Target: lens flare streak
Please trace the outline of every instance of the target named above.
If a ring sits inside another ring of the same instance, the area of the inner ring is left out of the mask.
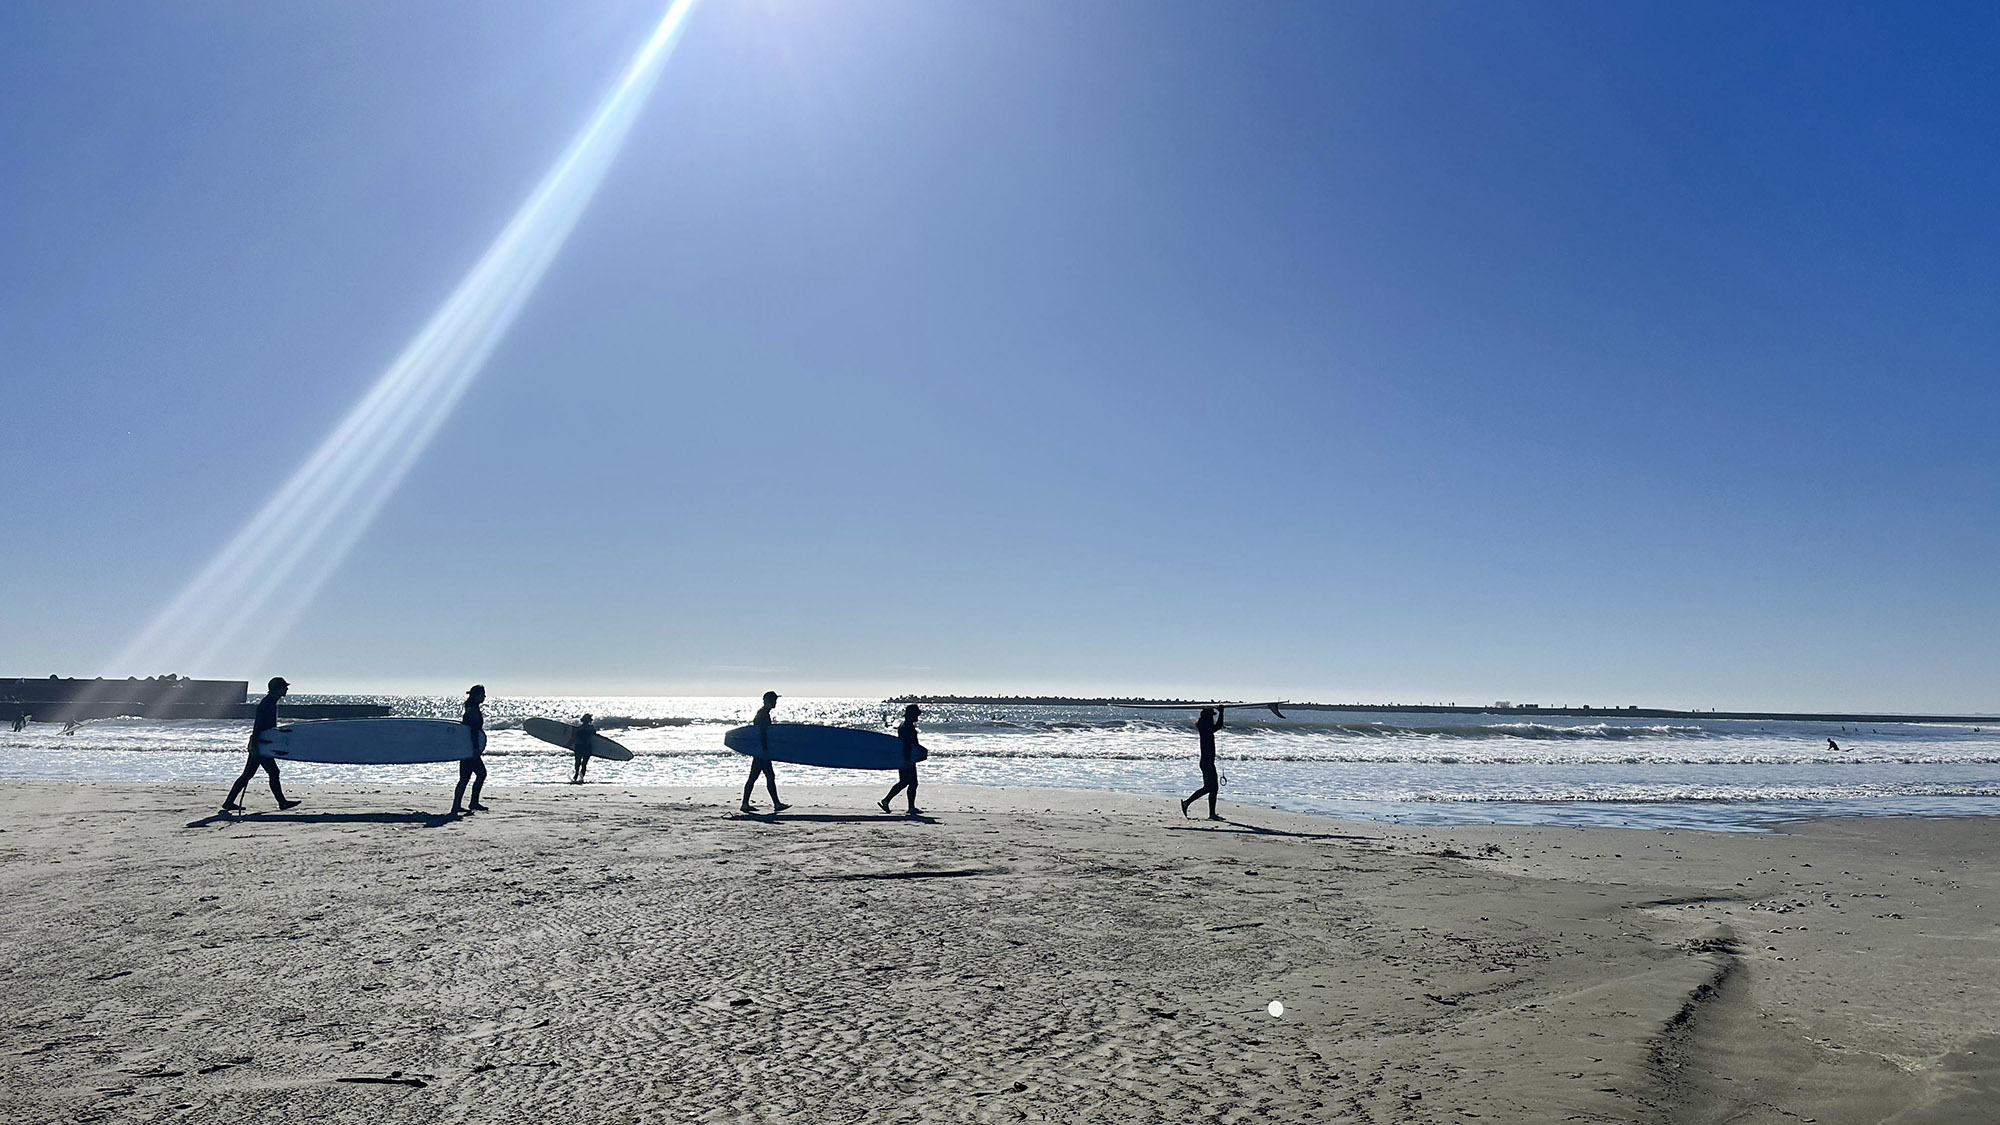
[[[456,406],[538,284],[599,187],[677,41],[696,0],[676,0],[592,117],[451,295],[360,401],[279,490],[169,605],[112,660],[112,670],[206,669],[227,655],[247,664],[269,652],[347,555]]]

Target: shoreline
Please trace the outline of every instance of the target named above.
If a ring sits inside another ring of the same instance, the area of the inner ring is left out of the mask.
[[[2000,929],[1999,820],[1855,817],[1810,821],[1759,834],[1650,829],[1394,825],[1223,804],[1228,823],[1182,820],[1159,800],[1104,791],[925,785],[923,821],[874,811],[882,786],[786,787],[796,809],[777,819],[735,813],[736,787],[492,786],[489,813],[456,821],[428,810],[450,798],[436,787],[312,785],[308,805],[219,818],[207,784],[23,782],[0,792],[0,886],[14,905],[0,925],[10,1026],[0,1068],[4,1120],[512,1121],[793,1120],[1462,1120],[1765,1121],[1983,1120],[2000,1095],[2000,987],[1989,967]]]
[[[1478,830],[1484,828],[1597,828],[1622,831],[1767,835],[1789,827],[1828,821],[2000,819],[2000,803],[1985,797],[1963,797],[1966,808],[1894,807],[1901,797],[1843,798],[1851,808],[1829,808],[1835,801],[1806,802],[1780,799],[1640,799],[1574,798],[1535,800],[1438,801],[1338,798],[1339,809],[1291,808],[1252,800],[1222,802],[1244,809],[1390,829]],[[489,781],[488,792],[508,787],[530,793],[569,792],[575,795],[609,790],[713,793],[718,807],[734,808],[735,785],[699,783],[666,784],[595,777],[578,790],[552,768],[542,780],[521,780],[516,776]],[[435,785],[419,785],[403,780],[330,781],[314,771],[325,767],[316,763],[298,763],[285,775],[288,792],[367,793],[404,792],[415,798],[431,794],[431,804],[448,804],[453,780],[441,777]],[[1155,789],[1066,787],[952,779],[924,781],[924,790],[961,789],[996,793],[1027,792],[1066,793],[1172,806],[1194,778],[1180,779],[1180,787]],[[157,787],[226,792],[232,778],[219,771],[213,778],[165,777],[144,779],[0,774],[0,782],[13,785]],[[792,766],[784,792],[850,792],[861,813],[874,814],[870,805],[887,785],[828,785],[816,779],[848,772]],[[1665,818],[1668,811],[1726,805],[1765,805],[1821,805],[1801,811],[1771,811],[1720,822]],[[1521,810],[1595,812],[1599,819],[1507,818],[1506,813]],[[1425,819],[1444,809],[1475,809],[1458,818]],[[552,752],[541,756],[567,770],[568,756]],[[236,768],[240,751],[214,754]],[[1613,809],[1629,813],[1624,823],[1610,823]],[[941,770],[934,759],[924,774],[933,780]],[[268,795],[261,774],[250,789]],[[734,776],[737,759],[719,757]],[[795,780],[803,772],[810,780]]]
[[[1608,707],[1591,705],[1491,704],[1487,705],[1301,702],[1280,700],[1274,706],[1288,710],[1342,714],[1369,713],[1465,715],[1492,715],[1533,718],[1537,717],[1771,721],[1828,724],[1853,723],[1967,725],[2000,725],[2000,714],[1868,712],[1725,711],[1717,709],[1685,709],[1616,705]],[[1195,701],[1133,697],[1104,697],[944,695],[938,696],[902,695],[884,701],[893,704],[911,703],[945,705],[1032,706],[1088,706],[1185,709],[1190,712],[1206,704]],[[1275,704],[1234,702],[1226,705],[1256,714]]]

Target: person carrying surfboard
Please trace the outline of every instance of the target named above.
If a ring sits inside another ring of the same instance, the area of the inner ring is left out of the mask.
[[[913,703],[906,706],[897,734],[901,743],[903,762],[899,769],[899,781],[878,804],[884,813],[890,812],[890,803],[897,794],[907,789],[908,816],[922,815],[916,804],[918,785],[916,766],[918,752],[925,750],[918,741],[916,722],[921,713],[919,706]]]
[[[468,692],[460,722],[468,728],[474,751],[471,757],[461,760],[459,778],[450,815],[459,815],[467,809],[477,812],[487,811],[487,807],[480,803],[479,797],[488,773],[482,759],[486,738],[483,725],[483,704],[486,694],[483,685],[474,685]],[[462,805],[468,782],[472,783],[471,800],[469,806]]]
[[[1204,786],[1182,801],[1181,808],[1184,818],[1190,805],[1202,796],[1207,795],[1209,820],[1223,820],[1216,812],[1216,803],[1219,792],[1219,779],[1217,771],[1215,733],[1224,726],[1226,706],[1202,707],[1196,723],[1200,749],[1199,766]]]
[[[752,723],[756,728],[760,752],[753,756],[750,772],[743,789],[741,811],[747,813],[754,812],[750,797],[760,773],[764,778],[772,801],[774,814],[791,807],[779,800],[770,755],[769,730],[772,721],[771,714],[779,698],[775,691],[767,691],[763,696],[762,706],[756,713]]]
[[[262,768],[268,775],[271,790],[281,810],[294,807],[301,802],[286,798],[281,787],[279,771],[276,761],[259,753],[259,735],[277,727],[277,703],[288,692],[289,683],[281,677],[273,677],[268,682],[266,695],[257,704],[253,719],[253,726],[248,745],[248,759],[241,773],[232,786],[222,807],[223,811],[241,811],[245,808],[238,800],[250,779]]]
[[[572,784],[581,784],[585,780],[590,753],[590,739],[596,732],[591,714],[585,713],[572,733],[571,746],[574,757]]]

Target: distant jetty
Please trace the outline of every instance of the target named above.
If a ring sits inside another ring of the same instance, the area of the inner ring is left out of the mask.
[[[11,722],[18,718],[59,723],[121,717],[157,719],[252,719],[256,705],[248,699],[249,682],[197,680],[176,676],[123,679],[84,679],[54,677],[0,679],[0,721]],[[365,718],[390,716],[390,707],[373,704],[301,704],[280,704],[279,715],[281,719]]]
[[[1939,723],[1983,726],[2000,725],[2000,715],[1948,715],[1877,713],[1793,713],[1787,712],[1686,710],[1629,706],[1545,706],[1534,703],[1497,702],[1489,705],[1291,702],[1283,704],[1285,710],[1343,713],[1372,713],[1387,712],[1452,715],[1498,715],[1526,717],[1638,718],[1642,719],[1787,721],[1853,724],[1880,723]],[[888,703],[926,703],[964,705],[1043,706],[1195,706],[1204,701],[1134,697],[1107,697],[911,695],[892,698]]]

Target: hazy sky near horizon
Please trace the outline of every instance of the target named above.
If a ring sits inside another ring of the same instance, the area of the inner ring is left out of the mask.
[[[487,684],[497,692],[1121,692],[1307,699],[2000,710],[1995,356],[2000,356],[2000,10],[1977,4],[1256,3],[705,0],[597,196],[487,368],[343,566],[257,667],[104,667],[275,491],[382,372],[493,239],[661,17],[659,0],[130,4],[65,1],[0,5],[0,589],[0,674],[288,676],[298,691]]]

